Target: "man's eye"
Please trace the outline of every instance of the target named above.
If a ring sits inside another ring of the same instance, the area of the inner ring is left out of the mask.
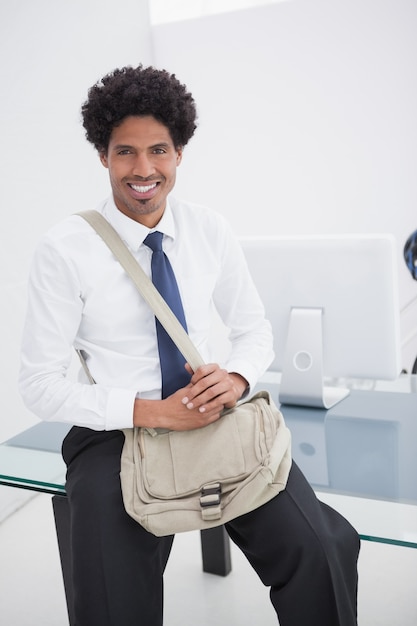
[[[155,148],[154,151],[155,154],[164,154],[167,152],[162,148]]]
[[[131,154],[131,151],[128,149],[123,149],[118,152],[119,155],[124,155]]]

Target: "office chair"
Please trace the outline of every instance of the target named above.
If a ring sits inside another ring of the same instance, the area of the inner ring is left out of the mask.
[[[413,279],[417,281],[417,229],[409,236],[404,246],[403,255],[404,253],[404,259]]]
[[[417,281],[417,229],[409,236],[405,244],[403,253],[405,262],[410,272],[413,279]],[[417,357],[412,368],[412,374],[417,374]]]

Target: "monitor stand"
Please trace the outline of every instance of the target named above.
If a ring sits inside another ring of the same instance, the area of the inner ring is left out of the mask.
[[[323,380],[323,331],[322,308],[293,308],[291,312],[279,394],[279,403],[329,409],[346,397],[349,393],[349,389],[336,387],[325,387]]]

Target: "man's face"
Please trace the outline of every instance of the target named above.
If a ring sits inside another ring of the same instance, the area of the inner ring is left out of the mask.
[[[121,124],[113,129],[110,139],[107,153],[100,155],[101,162],[109,171],[110,181],[116,206],[124,214],[150,228],[154,227],[160,220],[165,209],[167,196],[174,186],[176,178],[176,169],[181,160],[182,150],[175,148],[167,127],[152,116],[129,116],[123,120]]]

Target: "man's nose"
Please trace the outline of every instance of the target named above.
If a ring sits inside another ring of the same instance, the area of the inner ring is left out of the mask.
[[[133,174],[140,177],[145,178],[150,176],[155,173],[155,168],[153,164],[152,159],[145,153],[140,153],[142,154],[137,154],[135,160],[133,170]]]

